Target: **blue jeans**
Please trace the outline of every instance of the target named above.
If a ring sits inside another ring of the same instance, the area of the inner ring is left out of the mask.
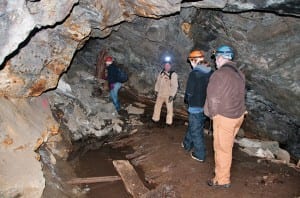
[[[189,151],[194,148],[194,154],[198,159],[205,160],[206,154],[206,149],[204,139],[204,132],[203,128],[204,126],[205,116],[203,112],[199,112],[201,113],[189,113],[189,120],[188,129],[185,136],[183,143],[185,150]]]
[[[114,84],[113,89],[110,90],[110,96],[115,107],[118,112],[121,109],[120,104],[118,98],[118,92],[121,87],[122,84],[118,82],[117,82],[115,83]]]

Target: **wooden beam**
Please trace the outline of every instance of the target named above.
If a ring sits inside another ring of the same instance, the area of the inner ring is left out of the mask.
[[[138,175],[131,164],[126,160],[114,160],[113,163],[114,166],[121,177],[124,183],[126,189],[133,197],[134,198],[140,198],[140,197],[150,191],[149,190],[149,189],[144,186],[143,183],[138,176]]]
[[[72,184],[81,184],[94,183],[105,182],[109,182],[121,180],[122,179],[118,176],[104,176],[100,177],[96,177],[82,178],[75,178],[68,181],[65,183]]]

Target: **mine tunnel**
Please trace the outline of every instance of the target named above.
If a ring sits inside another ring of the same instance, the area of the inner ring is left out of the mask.
[[[192,1],[176,0],[172,1],[112,0],[51,0],[3,0],[0,5],[0,70],[0,130],[0,197],[52,197],[180,197],[184,198],[215,197],[300,197],[300,41],[300,2],[293,0],[272,1],[212,0]],[[206,160],[197,160],[190,149],[185,149],[184,138],[188,130],[191,112],[185,101],[188,80],[193,68],[190,54],[195,50],[201,50],[202,58],[214,74],[220,71],[216,58],[219,46],[231,46],[235,66],[245,77],[245,98],[246,113],[242,124],[234,140],[231,169],[231,185],[207,185],[215,173],[215,124],[209,117],[204,117],[204,140]],[[166,64],[166,57],[177,77],[176,97],[172,97],[173,107],[172,123],[165,123],[168,112],[164,103],[158,120],[153,121],[153,112],[157,97],[155,85]],[[117,109],[112,99],[107,66],[108,56],[112,59],[113,64],[126,73],[128,78],[122,82],[118,94],[121,109]]]

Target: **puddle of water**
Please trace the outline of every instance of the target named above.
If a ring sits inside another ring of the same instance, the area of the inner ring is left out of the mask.
[[[79,157],[78,162],[75,167],[75,171],[78,177],[89,177],[110,176],[117,176],[118,174],[113,165],[112,160],[120,160],[125,159],[125,154],[117,150],[113,149],[108,146],[105,146],[101,148],[96,150],[91,150],[87,152],[83,155]],[[103,183],[87,184],[82,184],[81,186],[87,193],[87,197],[92,198],[120,198],[120,197],[124,198],[131,197],[127,192],[121,179],[120,181],[108,182]]]

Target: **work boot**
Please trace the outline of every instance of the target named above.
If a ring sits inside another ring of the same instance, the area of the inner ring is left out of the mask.
[[[214,182],[213,179],[211,179],[207,181],[207,185],[211,187],[226,188],[230,188],[231,186],[231,184],[230,183],[226,184],[219,185],[218,182]]]

